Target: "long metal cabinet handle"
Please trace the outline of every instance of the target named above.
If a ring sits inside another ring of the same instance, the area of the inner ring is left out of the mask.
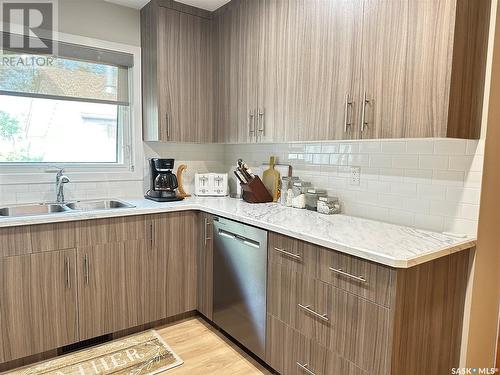
[[[372,101],[367,97],[367,93],[365,90],[363,97],[363,99],[361,109],[361,117],[360,132],[363,133],[365,129],[365,128],[368,124],[368,122],[366,120],[366,106]]]
[[[86,254],[85,253],[84,260],[84,272],[85,282],[88,286],[90,280],[90,276],[88,255]]]
[[[208,241],[212,239],[208,236],[208,226],[211,225],[211,224],[208,218],[205,218],[204,221],[205,225],[204,226],[204,243],[206,247]]]
[[[166,113],[166,132],[167,140],[170,140],[170,117],[168,113]]]
[[[255,134],[255,115],[254,111],[251,111],[249,114],[249,120],[248,124],[249,132],[249,136],[251,136]]]
[[[260,134],[261,132],[261,136],[265,135],[265,112],[263,109],[259,109],[258,112],[258,130]]]
[[[346,272],[341,269],[337,269],[330,267],[329,268],[330,272],[331,271],[358,281],[365,283],[367,283],[367,280],[362,276],[356,276],[347,272]]]
[[[300,261],[302,260],[301,256],[284,250],[276,247],[274,247],[274,250],[284,255]]]
[[[151,248],[155,248],[156,246],[156,240],[154,227],[154,223],[153,220],[150,224],[150,242]]]
[[[316,317],[325,321],[329,321],[329,319],[327,316],[327,314],[321,314],[313,310],[310,305],[306,305],[298,304],[298,308],[299,307],[309,313]]]
[[[302,370],[308,374],[311,375],[317,375],[307,367],[310,365],[306,364],[302,364],[298,362],[296,362],[297,366]]]
[[[66,287],[67,289],[71,289],[71,276],[70,263],[70,259],[67,257],[65,257],[65,279]]]
[[[353,102],[351,98],[350,99],[350,94],[346,94],[345,100],[344,117],[344,132],[348,132],[349,129],[352,125],[352,120],[349,118],[351,118],[349,115],[349,108],[353,109],[352,108]]]

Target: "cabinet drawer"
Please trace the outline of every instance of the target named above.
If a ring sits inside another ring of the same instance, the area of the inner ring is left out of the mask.
[[[317,271],[318,254],[318,247],[314,245],[285,236],[271,232],[269,235],[269,262],[282,265],[295,272],[300,272],[315,276]]]
[[[3,257],[31,254],[32,250],[31,235],[30,230],[30,226],[20,226],[14,227],[0,228],[0,258]]]
[[[151,239],[151,229],[148,216],[144,215],[122,217],[103,219],[98,219],[82,221],[77,223],[77,247],[84,247],[110,243],[121,242],[132,240]]]
[[[331,320],[332,331],[330,336],[329,349],[373,375],[384,375],[388,373],[386,366],[389,343],[390,310],[334,287],[330,286],[327,315]]]
[[[76,228],[74,222],[69,222],[67,223],[41,224],[31,226],[31,233],[33,252],[40,252],[69,249],[76,247]]]
[[[320,345],[313,340],[309,339],[294,329],[288,326],[275,317],[268,315],[267,323],[268,327],[266,361],[271,367],[283,375],[369,375],[367,373],[337,354]]]
[[[331,328],[331,320],[323,315],[328,312],[328,290],[331,286],[318,280],[306,276],[300,273],[291,271],[288,267],[282,265],[270,264],[268,270],[268,312],[288,325],[296,329],[309,338],[312,338],[327,347],[330,341]]]
[[[269,265],[269,292],[268,313],[308,338],[313,340],[340,356],[348,360],[364,370],[374,374],[384,375],[388,344],[389,318],[389,309],[358,297],[324,282],[290,270],[280,265]]]
[[[390,302],[393,282],[395,271],[388,267],[330,250],[322,248],[319,251],[318,276],[321,280],[349,292],[376,303],[388,307]]]

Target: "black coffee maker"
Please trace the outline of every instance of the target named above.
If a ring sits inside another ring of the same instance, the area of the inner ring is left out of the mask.
[[[176,191],[178,187],[178,181],[176,175],[171,171],[174,167],[174,159],[162,159],[154,158],[150,160],[150,171],[151,175],[150,190],[146,193],[145,198],[159,202],[181,201],[183,198],[177,196]]]

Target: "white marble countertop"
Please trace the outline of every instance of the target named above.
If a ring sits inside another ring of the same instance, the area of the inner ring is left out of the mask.
[[[227,198],[204,198],[192,197],[180,202],[159,203],[143,199],[124,199],[137,207],[98,211],[73,212],[12,218],[10,217],[0,218],[0,228],[17,226],[124,216],[191,210],[198,210],[235,220],[322,246],[392,267],[407,268],[456,252],[474,247],[476,243],[476,238],[454,236],[344,215],[324,215],[310,211],[291,208],[276,204],[249,204],[237,199]]]

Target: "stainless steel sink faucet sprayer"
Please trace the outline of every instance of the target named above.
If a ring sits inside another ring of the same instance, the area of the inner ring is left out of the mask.
[[[57,194],[56,201],[57,203],[61,204],[65,203],[64,192],[64,184],[68,183],[71,181],[70,180],[67,176],[63,174],[65,170],[61,169],[57,172],[56,179],[56,190]]]

